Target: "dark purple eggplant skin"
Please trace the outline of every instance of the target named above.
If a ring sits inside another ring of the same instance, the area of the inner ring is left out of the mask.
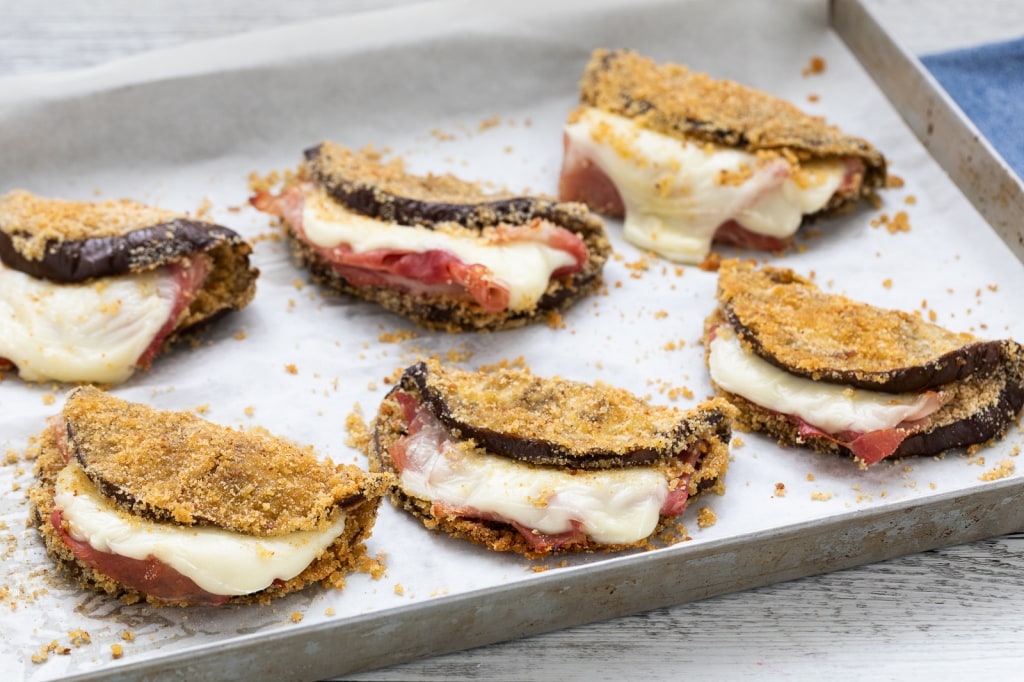
[[[49,243],[41,260],[28,259],[16,250],[10,234],[0,230],[0,260],[6,266],[34,277],[62,284],[73,284],[94,278],[115,276],[147,270],[174,262],[194,253],[206,251],[221,242],[240,242],[242,238],[229,228],[209,223],[185,219],[175,220],[128,232],[122,235]]]
[[[563,226],[568,217],[564,209],[559,208],[559,202],[530,197],[517,197],[471,203],[456,203],[432,201],[397,195],[358,180],[329,177],[317,172],[314,165],[313,177],[327,192],[330,196],[349,209],[371,218],[424,227],[429,229],[439,224],[454,222],[471,229],[482,229],[503,223],[522,224],[536,218],[543,218]],[[307,162],[315,162],[320,152],[320,144],[303,151]]]
[[[430,386],[427,365],[421,362],[408,367],[394,390],[401,390],[419,397],[421,403],[451,432],[457,433],[460,439],[472,439],[482,448],[492,454],[534,464],[589,470],[648,465],[681,454],[691,440],[692,428],[684,421],[671,436],[671,442],[679,445],[671,451],[642,448],[624,451],[594,450],[583,452],[571,452],[562,445],[547,440],[512,436],[497,430],[478,426],[458,420],[451,412],[444,396]],[[715,427],[715,437],[726,444],[731,436],[731,428],[723,414],[717,411],[708,411],[701,415],[702,421]]]
[[[923,433],[915,434],[905,439],[893,454],[893,457],[925,455],[933,455],[946,450],[983,443],[1001,435],[1019,412],[1024,408],[1024,378],[1018,377],[1007,382],[996,401],[968,417]]]
[[[819,381],[862,389],[892,393],[914,393],[932,389],[973,376],[987,376],[1005,364],[1010,356],[1009,341],[1005,340],[980,341],[963,346],[921,365],[897,368],[878,372],[848,371],[838,367],[814,372],[805,371],[785,365],[763,344],[755,333],[743,324],[731,310],[726,308],[723,316],[758,357],[791,374]]]

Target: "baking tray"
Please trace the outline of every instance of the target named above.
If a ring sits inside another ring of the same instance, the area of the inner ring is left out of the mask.
[[[211,216],[255,238],[270,232],[266,218],[245,207],[247,175],[294,165],[302,148],[327,137],[351,146],[389,146],[418,171],[448,171],[506,186],[552,192],[561,155],[560,129],[591,48],[624,46],[767,89],[874,141],[907,185],[883,193],[884,207],[864,209],[816,228],[792,252],[767,260],[816,273],[822,284],[881,305],[937,312],[940,322],[984,336],[1024,336],[1015,294],[1024,286],[1019,247],[1020,185],[925,73],[855,0],[754,3],[693,0],[689,2],[436,3],[320,22],[155,53],[84,71],[0,82],[0,186],[71,198],[127,196],[189,211],[209,201]],[[0,671],[5,679],[187,678],[314,679],[354,672],[1024,529],[1021,474],[984,482],[981,475],[1020,450],[1018,429],[984,453],[882,464],[865,471],[840,458],[783,450],[751,433],[734,450],[725,495],[697,500],[682,518],[692,539],[657,551],[588,555],[530,562],[433,535],[388,505],[383,508],[369,551],[383,554],[387,572],[381,579],[354,574],[342,592],[310,589],[265,607],[157,609],[84,593],[54,574],[26,520],[22,492],[31,480],[30,463],[10,462],[0,470],[7,541],[2,583],[13,608],[0,611]],[[341,461],[366,462],[345,441],[344,420],[357,406],[370,417],[394,369],[431,353],[471,366],[522,356],[538,373],[617,383],[656,402],[688,407],[710,392],[698,343],[701,321],[713,306],[714,274],[650,259],[620,240],[618,221],[608,221],[617,256],[606,267],[608,290],[566,313],[564,329],[544,326],[505,333],[455,336],[425,333],[366,304],[321,296],[273,240],[259,240],[254,257],[262,270],[256,302],[209,331],[201,345],[176,351],[113,392],[163,408],[196,409],[218,424],[264,426]],[[64,386],[27,385],[10,376],[0,383],[0,448],[18,453],[59,407]],[[913,229],[896,235],[871,225],[880,212],[908,211]],[[30,659],[52,640],[70,651],[36,664]],[[814,55],[826,56],[826,73],[806,78],[800,73]],[[698,528],[695,512],[706,505],[718,516],[714,526]],[[88,631],[91,643],[74,646],[69,632]]]

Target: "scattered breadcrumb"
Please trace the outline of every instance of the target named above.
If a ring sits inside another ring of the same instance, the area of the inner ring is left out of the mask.
[[[253,406],[247,406],[243,409],[244,413],[247,417],[252,417],[254,414],[255,410]]]
[[[905,183],[904,179],[900,176],[891,173],[887,175],[886,184],[887,188],[891,188],[895,189],[904,187]]]
[[[803,69],[802,74],[805,77],[820,74],[825,72],[827,64],[825,58],[816,55],[811,57],[808,66]]]
[[[382,332],[378,337],[378,341],[382,343],[400,343],[409,340],[419,338],[418,332],[411,330],[397,330],[393,332]]]
[[[290,363],[285,365],[284,367],[287,372],[293,375],[298,375],[298,367],[294,364]]]
[[[721,257],[717,252],[711,251],[698,266],[701,270],[709,272],[714,272],[718,270],[721,264]]]
[[[72,645],[77,648],[84,644],[88,644],[91,643],[91,638],[88,632],[81,629],[71,630],[68,634],[69,638]]]
[[[124,649],[122,645],[117,643],[115,643],[110,646],[112,658],[115,659],[120,659],[124,653]]]
[[[51,393],[47,393],[42,396],[42,400],[43,404],[49,406],[54,404],[56,400],[56,396]]]
[[[334,616],[336,613],[335,609],[332,607],[327,607],[324,612],[324,615],[330,617],[330,616]]]
[[[698,511],[698,517],[697,519],[698,527],[703,528],[709,527],[715,524],[717,520],[717,517],[714,511],[708,507],[701,507]]]
[[[819,101],[821,97],[817,94],[812,93],[807,96],[807,100],[810,102],[815,103]]]
[[[891,278],[887,278],[882,281],[882,286],[887,289],[891,288],[893,284],[893,282]]]
[[[905,204],[910,205],[914,205],[917,203],[917,199],[915,195],[907,195],[904,200]]]
[[[242,340],[246,339],[247,335],[247,333],[243,330],[237,332],[232,336],[236,340]]]
[[[774,493],[776,497],[785,497],[787,491],[784,483],[780,482],[776,482],[774,489]]]
[[[303,620],[304,616],[301,612],[297,611],[293,611],[290,615],[290,620],[294,623],[298,623]]]
[[[124,641],[131,642],[135,640],[135,636],[133,632],[129,630],[123,631],[121,636]]]
[[[814,492],[810,495],[812,500],[821,501],[827,501],[832,498],[832,494],[827,492],[822,492]]]
[[[404,596],[405,592],[405,587],[399,583],[394,584],[394,593],[399,596]]]
[[[742,437],[738,435],[734,435],[731,442],[731,447],[735,449],[741,448],[746,444]]]
[[[899,211],[892,217],[885,213],[870,221],[870,225],[875,228],[883,226],[892,234],[900,232],[909,232],[911,228],[908,214],[904,211]]]
[[[545,322],[548,327],[552,329],[565,329],[567,326],[562,315],[557,311],[552,310],[547,312],[545,316]]]
[[[371,433],[369,428],[362,415],[361,406],[357,403],[353,406],[353,410],[346,418],[345,425],[348,436],[345,441],[345,444],[358,450],[364,453],[368,452],[371,438]]]
[[[498,127],[502,121],[498,115],[494,115],[489,118],[481,122],[478,127],[478,132],[483,132],[491,128]]]
[[[806,476],[806,480],[809,481],[814,481],[815,479],[815,477],[813,473],[808,473]]]
[[[1003,459],[998,465],[982,474],[979,480],[986,481],[992,481],[1008,477],[1015,471],[1015,465],[1013,461],[1009,459]]]
[[[201,202],[195,213],[196,217],[201,219],[208,216],[213,206],[212,201],[208,197],[204,197]]]

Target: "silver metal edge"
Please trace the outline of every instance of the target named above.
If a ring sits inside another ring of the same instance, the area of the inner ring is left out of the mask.
[[[614,558],[600,564],[550,571],[528,581],[475,591],[348,619],[344,624],[326,623],[301,631],[263,634],[225,645],[207,646],[184,657],[175,653],[66,678],[70,680],[104,680],[115,674],[121,680],[187,679],[196,682],[225,678],[224,660],[231,658],[231,677],[250,680],[312,680],[377,668],[557,629],[696,600],[1004,534],[1024,528],[1024,479],[1006,479],[993,482],[979,491],[943,493],[925,502],[909,500],[880,509],[863,508],[828,526],[812,520],[765,532],[696,545],[681,544],[663,550]]]
[[[893,38],[861,0],[830,0],[830,23],[926,148],[1020,261],[1024,261],[1024,184],[918,59]]]

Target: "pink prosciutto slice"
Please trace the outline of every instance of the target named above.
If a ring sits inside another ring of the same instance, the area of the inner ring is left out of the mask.
[[[199,605],[220,605],[228,601],[229,596],[213,594],[202,589],[189,578],[161,561],[151,556],[144,560],[140,560],[96,550],[87,542],[77,540],[68,533],[63,524],[61,509],[54,509],[50,520],[53,527],[59,531],[63,541],[81,563],[130,588],[164,601],[173,602],[186,602]]]
[[[159,353],[165,341],[174,331],[179,321],[202,287],[212,267],[212,260],[202,253],[192,258],[166,267],[166,276],[174,282],[175,293],[171,310],[167,320],[154,337],[152,341],[135,364],[142,369],[149,369],[155,356]]]

